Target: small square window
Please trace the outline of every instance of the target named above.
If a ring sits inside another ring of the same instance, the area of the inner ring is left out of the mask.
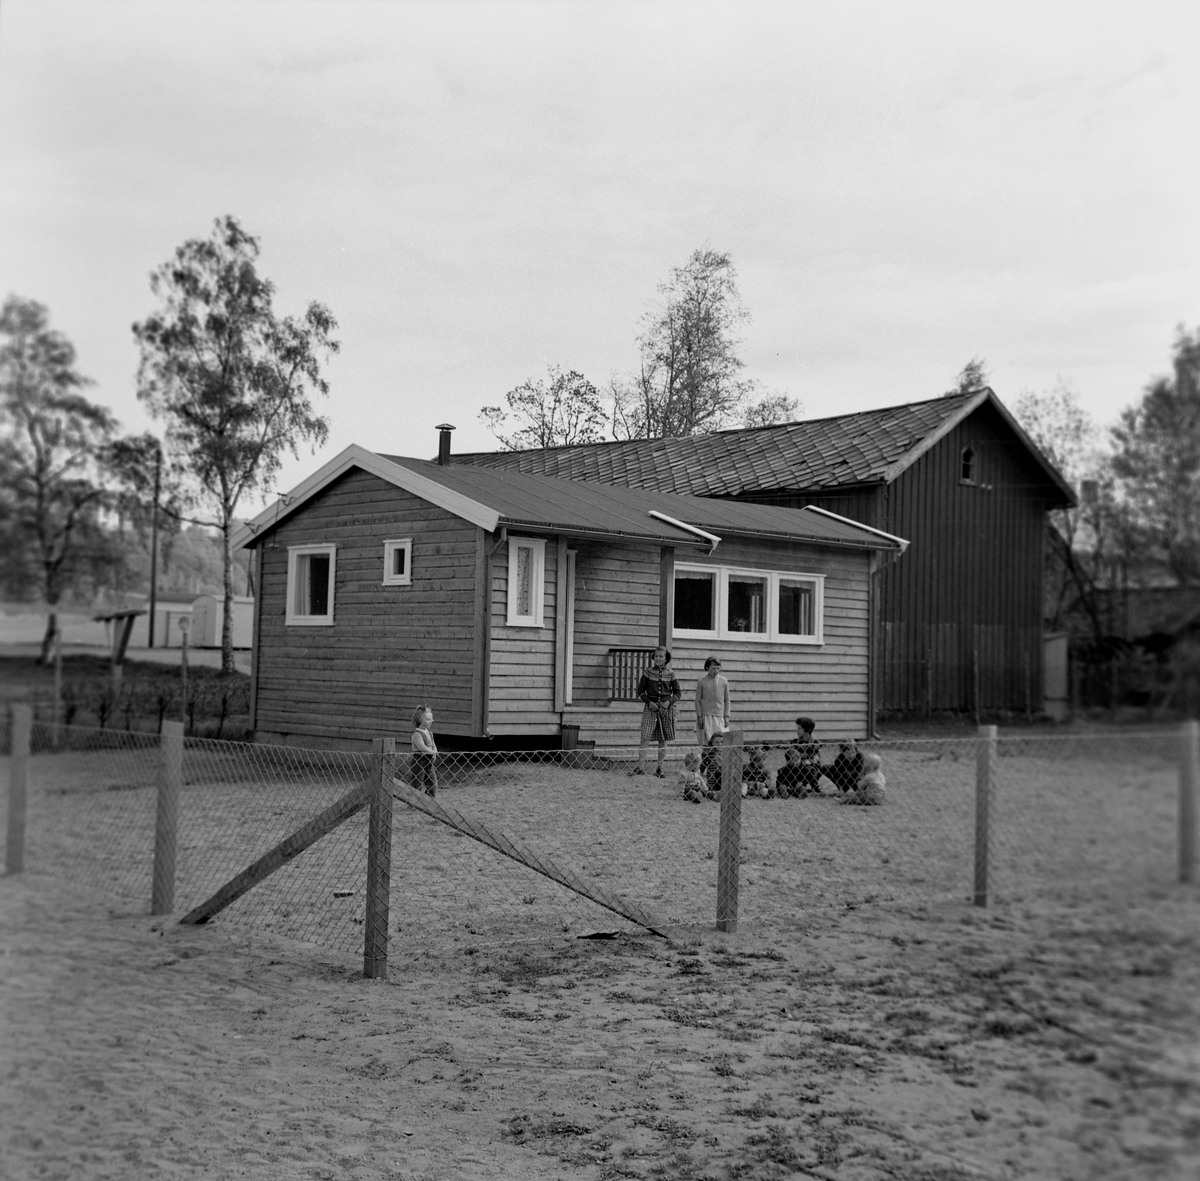
[[[383,585],[412,585],[411,560],[412,538],[384,540],[384,564]]]
[[[289,547],[288,581],[285,622],[289,625],[314,626],[333,625],[336,545],[316,545]]]
[[[507,625],[512,626],[543,627],[544,581],[544,560],[545,542],[541,540],[509,537],[508,604]]]

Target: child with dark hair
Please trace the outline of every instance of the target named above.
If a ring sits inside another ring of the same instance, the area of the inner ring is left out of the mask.
[[[858,751],[855,739],[849,738],[841,741],[839,752],[832,765],[824,768],[824,772],[840,793],[854,792],[863,773],[863,755]]]
[[[720,733],[713,733],[704,747],[701,759],[701,772],[707,787],[707,797],[711,799],[719,798],[722,787],[722,774],[720,758],[725,739],[724,735]]]
[[[820,757],[821,744],[814,736],[815,722],[809,717],[801,716],[796,718],[797,738],[792,748],[798,754],[798,764],[802,772],[802,780],[806,789],[804,795],[819,794],[819,780],[823,770]]]
[[[801,761],[801,752],[798,746],[792,745],[785,752],[785,763],[777,772],[775,786],[777,795],[781,798],[804,798],[819,793],[816,777],[820,774],[819,768],[814,776],[812,767],[803,765]]]

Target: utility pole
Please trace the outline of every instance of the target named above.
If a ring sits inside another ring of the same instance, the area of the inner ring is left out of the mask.
[[[157,585],[158,525],[162,454],[161,446],[156,445],[151,532],[151,554],[149,600],[148,647],[153,649],[155,641],[155,632]]]

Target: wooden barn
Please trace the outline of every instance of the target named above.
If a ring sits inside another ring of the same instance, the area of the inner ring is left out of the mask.
[[[455,455],[454,463],[786,507],[819,506],[910,541],[906,559],[883,570],[878,589],[874,656],[876,701],[881,713],[924,714],[936,711],[1037,710],[1041,704],[1044,558],[1048,511],[1077,503],[1073,492],[991,390],[781,426],[675,438],[625,441],[530,451]]]
[[[251,720],[259,740],[300,745],[363,747],[382,734],[407,734],[413,706],[424,701],[435,711],[435,732],[468,741],[557,744],[566,736],[612,747],[637,743],[636,681],[658,642],[669,645],[685,692],[679,739],[689,741],[694,717],[690,695],[708,654],[719,655],[732,685],[734,717],[753,737],[779,741],[794,734],[793,717],[808,712],[827,735],[866,735],[870,722],[869,665],[871,601],[876,574],[904,554],[904,541],[819,509],[804,510],[623,488],[377,454],[353,445],[241,530],[236,541],[255,551],[257,593]]]

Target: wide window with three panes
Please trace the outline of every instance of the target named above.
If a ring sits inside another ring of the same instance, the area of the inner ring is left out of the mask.
[[[823,576],[816,574],[756,570],[679,563],[675,566],[673,632],[677,637],[735,639],[818,644],[822,642]]]

